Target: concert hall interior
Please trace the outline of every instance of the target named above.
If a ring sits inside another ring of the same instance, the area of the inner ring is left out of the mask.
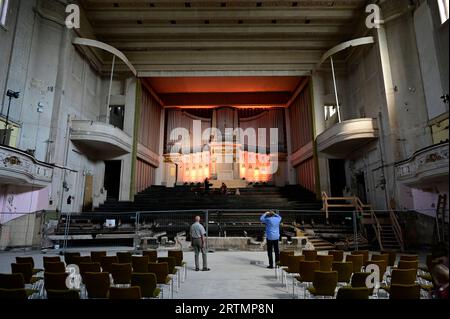
[[[88,263],[100,277],[109,272],[112,284],[103,297],[132,286],[130,276],[123,285],[115,273],[139,268],[137,259],[157,255],[156,260],[144,263],[143,272],[153,274],[162,263],[170,268],[170,284],[158,283],[164,298],[314,298],[313,278],[299,272],[300,262],[315,262],[315,270],[339,274],[339,282],[327,297],[338,298],[338,289],[352,284],[351,279],[379,265],[381,286],[369,298],[395,298],[390,285],[407,260],[414,276],[406,291],[414,298],[433,299],[440,290],[433,270],[446,259],[448,277],[449,65],[449,0],[339,0],[335,1],[287,0],[0,0],[0,299],[12,292],[5,279],[33,262],[32,275],[16,288],[34,300],[61,296],[46,288],[48,272],[44,260],[50,256],[65,263],[63,267]],[[274,271],[267,270],[267,230],[260,216],[281,216],[279,243],[282,257]],[[195,272],[191,227],[198,215],[205,230],[210,273]],[[83,299],[92,297],[82,280],[74,296]],[[196,279],[206,278],[204,291],[195,290]],[[340,277],[346,266],[350,277]]]

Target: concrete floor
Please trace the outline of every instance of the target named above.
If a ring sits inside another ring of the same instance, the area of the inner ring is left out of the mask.
[[[267,254],[264,252],[216,252],[208,254],[208,265],[211,270],[210,272],[194,271],[194,256],[193,252],[185,252],[185,260],[188,266],[187,280],[181,284],[181,290],[173,295],[175,299],[288,299],[292,298],[292,285],[290,284],[288,290],[276,279],[274,270],[266,269],[267,263]],[[15,262],[15,256],[33,256],[36,264],[36,268],[42,268],[42,256],[51,256],[56,254],[53,252],[49,252],[44,255],[39,251],[18,251],[14,252],[0,252],[0,273],[11,273],[10,263]],[[108,249],[104,248],[90,248],[76,249],[84,255],[88,255],[91,250],[107,250],[109,255],[113,255],[118,251],[125,251],[130,249],[117,247]],[[167,256],[167,251],[160,251],[158,255],[161,257]],[[168,292],[165,292],[165,298],[169,298]]]

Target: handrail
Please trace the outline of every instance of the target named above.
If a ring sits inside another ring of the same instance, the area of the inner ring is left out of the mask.
[[[397,239],[400,245],[401,250],[404,251],[404,244],[402,231],[399,223],[397,218],[395,214],[391,209],[390,211],[390,216],[393,227],[394,232]]]
[[[381,226],[377,217],[374,211],[371,208],[371,217],[374,222],[373,225],[376,235],[377,238],[380,246],[380,250],[384,250],[381,238]]]
[[[381,251],[383,248],[381,237],[381,226],[377,217],[371,205],[365,204],[363,204],[361,200],[358,197],[356,198],[357,202],[357,207],[359,208],[360,212],[364,212],[364,208],[369,208],[372,221],[372,224],[374,228],[376,236],[380,246]]]
[[[358,210],[358,199],[356,196],[338,197],[329,197],[327,193],[324,191],[322,191],[322,200],[323,204],[322,211],[325,211],[326,216],[326,220],[328,220],[329,216],[329,209],[330,207],[339,208],[347,208],[352,207],[356,209],[354,210]],[[346,203],[344,204],[330,204],[327,202],[331,200],[334,201],[345,201]],[[352,203],[348,203],[349,201]]]

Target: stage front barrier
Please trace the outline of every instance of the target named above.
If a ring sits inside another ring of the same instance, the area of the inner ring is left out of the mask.
[[[200,217],[209,238],[208,249],[213,250],[231,249],[236,250],[263,250],[265,242],[265,226],[258,220],[265,211],[273,210],[279,213],[283,219],[281,229],[281,244],[304,248],[308,242],[314,245],[327,247],[327,243],[336,248],[350,250],[363,248],[358,245],[363,245],[367,248],[376,248],[378,242],[370,240],[379,238],[371,225],[364,221],[364,217],[354,211],[344,211],[332,212],[327,220],[323,211],[317,210],[279,210],[268,208],[261,209],[221,209],[107,213],[101,212],[79,213],[58,213],[52,212],[16,213],[0,212],[0,250],[21,249],[45,249],[59,251],[96,246],[122,247],[135,250],[156,249],[190,249],[190,228],[196,216]],[[427,238],[426,232],[433,233],[434,219],[418,213],[419,219],[411,219],[411,211],[374,211],[380,224],[389,219],[392,214],[396,214],[399,222],[395,225],[403,230],[405,249],[411,249],[417,244],[410,235],[413,231],[419,234],[425,234],[419,238]],[[425,246],[433,243],[423,242]],[[401,251],[401,246],[396,249]]]

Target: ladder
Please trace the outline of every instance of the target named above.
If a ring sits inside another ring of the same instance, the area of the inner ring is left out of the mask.
[[[436,207],[435,226],[435,234],[434,238],[439,242],[444,242],[446,241],[445,222],[445,216],[447,201],[447,195],[445,194],[440,194],[438,198],[437,209]]]

